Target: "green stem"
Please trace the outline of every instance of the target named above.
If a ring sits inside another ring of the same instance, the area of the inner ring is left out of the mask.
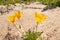
[[[21,27],[24,27],[20,19],[17,20],[20,22]]]
[[[37,33],[38,22],[36,24],[36,31]]]
[[[23,34],[24,33],[20,31],[19,28],[18,29],[14,23],[13,25],[19,32],[19,33]]]

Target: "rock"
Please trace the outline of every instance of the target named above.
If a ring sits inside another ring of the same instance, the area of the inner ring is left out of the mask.
[[[13,10],[14,6],[15,5],[10,4],[5,6],[7,7],[6,8],[9,10]]]
[[[2,14],[8,11],[6,7],[7,6],[2,6],[4,7],[0,7],[0,13]]]
[[[41,4],[38,2],[33,2],[35,3],[30,3],[33,5]]]
[[[47,6],[43,8],[42,12],[43,12],[49,9],[53,9],[57,7],[55,6]]]
[[[14,5],[10,4],[8,5],[0,6],[0,13],[3,14],[10,12],[9,11],[14,9]]]
[[[20,4],[18,3],[16,3],[15,6],[20,6]]]

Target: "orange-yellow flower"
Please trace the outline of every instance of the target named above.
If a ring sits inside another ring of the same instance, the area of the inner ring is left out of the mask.
[[[46,16],[43,14],[39,14],[38,12],[34,12],[34,17],[37,23],[38,21],[38,23],[46,19]]]
[[[13,23],[15,22],[15,16],[6,16],[7,20]]]
[[[13,16],[14,16],[19,19],[21,16],[22,12],[18,10],[18,11],[13,12]]]

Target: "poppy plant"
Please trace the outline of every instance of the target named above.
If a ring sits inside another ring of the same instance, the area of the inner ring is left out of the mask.
[[[8,20],[9,21],[13,23],[15,22],[15,16],[6,16],[6,17]]]
[[[39,14],[38,12],[34,12],[34,17],[37,23],[38,23],[46,19],[46,16],[43,14]]]
[[[43,14],[41,13],[40,15],[38,12],[34,12],[34,16],[36,23],[36,30],[37,32],[37,27],[39,22],[41,22],[46,19],[46,16]]]
[[[19,19],[21,16],[22,12],[18,10],[18,11],[13,12],[13,16],[14,16]]]

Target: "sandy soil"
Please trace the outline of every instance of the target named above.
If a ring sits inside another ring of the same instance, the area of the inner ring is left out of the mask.
[[[45,14],[47,17],[48,18],[44,21],[40,23],[39,23],[38,27],[38,31],[43,31],[42,38],[43,36],[43,40],[60,40],[60,8],[58,6],[57,8],[50,10],[44,11],[46,12],[41,12],[42,9],[33,9],[27,8],[29,9],[25,9],[21,10],[23,11],[23,14],[21,18],[20,19],[20,23],[17,19],[15,22],[16,26],[17,25],[21,23],[23,24],[23,28],[22,26],[23,30],[28,30],[28,29],[33,27],[37,24],[36,23],[34,19],[33,12],[37,11],[37,12]],[[5,15],[0,15],[0,40],[4,40],[3,39],[6,35],[8,32],[8,25],[11,25],[9,26],[11,29],[10,34],[11,32],[11,34],[16,36],[18,33],[18,32],[15,27],[12,27],[12,24],[7,20],[5,16],[7,16]],[[42,8],[45,6],[40,5],[36,5],[33,7],[37,6],[38,7],[42,6]],[[10,12],[11,13],[7,14],[8,15],[12,13]],[[34,5],[29,5],[32,6]],[[28,6],[28,5],[27,4],[27,6]],[[20,10],[20,9],[19,8],[19,10]],[[40,39],[39,38],[39,40],[40,40]]]

